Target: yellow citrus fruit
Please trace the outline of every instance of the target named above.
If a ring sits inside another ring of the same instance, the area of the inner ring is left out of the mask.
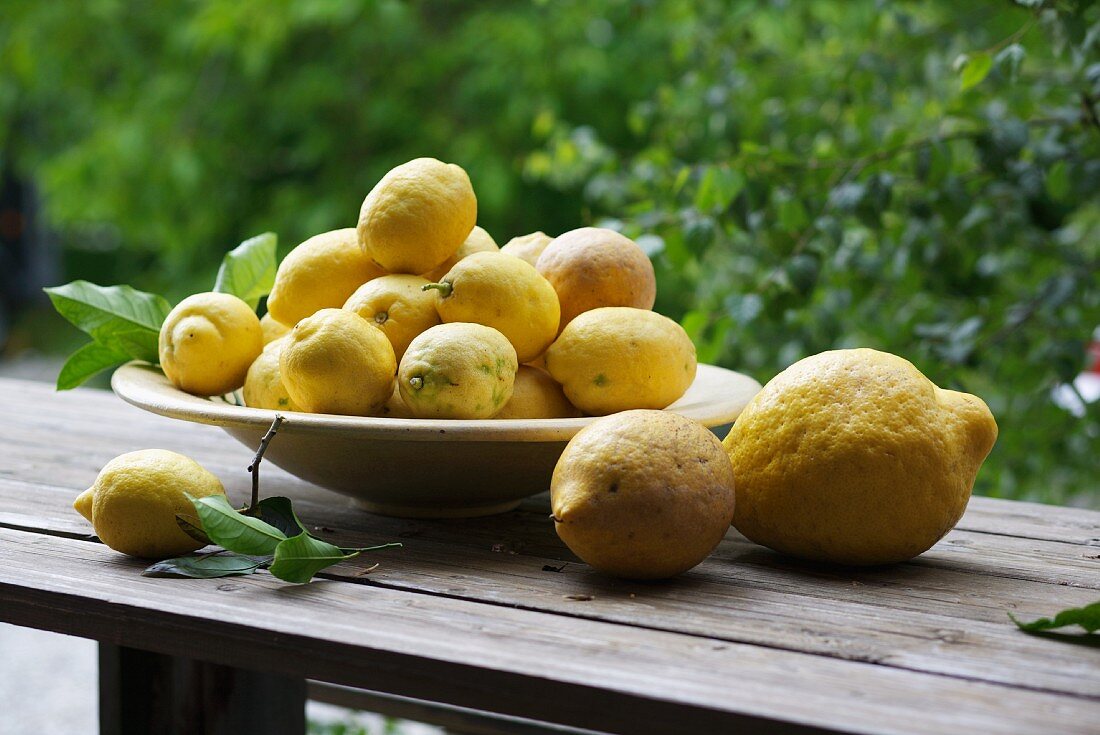
[[[423,274],[439,266],[456,252],[471,232],[477,220],[477,201],[467,173],[459,166],[430,158],[419,158],[396,167],[387,173],[369,193],[362,204],[358,225],[359,242],[365,253],[390,273]]]
[[[189,296],[172,309],[162,325],[159,337],[159,358],[162,370],[177,388],[196,395],[209,396],[226,394],[242,386],[249,367],[263,349],[263,331],[256,313],[243,300],[229,294],[209,292]]]
[[[291,399],[303,410],[309,412],[365,416],[376,413],[391,396],[396,365],[393,348],[383,333],[354,312],[341,309],[323,309],[298,323],[288,336],[280,357],[280,368],[283,382]]]
[[[377,413],[378,417],[391,418],[416,418],[405,404],[400,394],[399,386],[395,382],[395,386],[390,398]]]
[[[492,327],[500,331],[514,346],[520,362],[536,358],[549,346],[556,336],[560,311],[557,296],[552,286],[534,267],[519,258],[498,252],[475,253],[460,261],[433,288],[437,293],[436,308],[443,322],[472,322]]]
[[[610,229],[586,227],[561,234],[545,247],[537,262],[537,269],[553,286],[558,295],[561,306],[560,330],[579,314],[598,307],[619,306],[651,309],[655,301],[656,285],[653,266],[648,257],[634,241]]]
[[[204,546],[181,530],[176,519],[177,514],[194,518],[195,510],[187,495],[197,498],[224,494],[224,488],[218,478],[193,460],[183,455],[163,449],[148,449],[123,454],[107,463],[100,472],[93,485],[76,499],[73,507],[91,522],[98,537],[110,548],[129,555],[146,558],[165,558],[185,554]]]
[[[276,320],[267,312],[260,320],[263,336],[263,340],[265,345],[270,343],[281,337],[286,335],[292,327]]]
[[[869,349],[828,351],[799,361],[771,380],[741,413],[724,442],[738,480],[735,525],[747,538],[776,550],[807,559],[854,565],[875,565],[904,561],[926,551],[952,528],[964,512],[978,470],[995,442],[998,426],[986,405],[973,395],[938,388],[907,361],[897,356]]]
[[[281,377],[280,362],[281,351],[288,340],[285,336],[265,345],[264,350],[249,368],[244,384],[243,393],[245,405],[250,407],[288,411],[301,411],[290,397]]]
[[[456,252],[441,265],[427,273],[423,274],[424,278],[431,282],[439,281],[457,262],[470,255],[477,252],[495,252],[499,249],[493,238],[482,228],[476,225]]]
[[[346,228],[320,234],[308,239],[294,248],[279,265],[274,285],[268,298],[267,309],[272,318],[287,325],[292,325],[324,308],[339,308],[361,284],[384,274],[383,270],[364,254],[358,243],[356,229]]]
[[[519,257],[533,265],[537,265],[537,260],[546,247],[553,239],[541,231],[537,231],[526,235],[514,237],[501,247],[501,251]]]
[[[512,397],[504,407],[494,418],[502,419],[568,418],[581,416],[580,411],[569,402],[560,386],[551,376],[541,369],[527,365],[520,365],[515,377]]]
[[[493,417],[511,398],[518,365],[515,350],[509,341],[496,329],[473,323],[451,323],[434,326],[414,339],[402,359],[398,373],[398,383],[402,400],[413,415],[419,418],[470,419],[484,419]]]
[[[396,358],[399,362],[412,339],[429,328],[441,322],[435,306],[435,296],[429,291],[422,288],[430,282],[419,276],[400,274],[391,274],[375,279],[365,284],[349,297],[343,308],[354,312],[379,328],[389,340],[394,350]]]
[[[632,410],[601,418],[578,432],[566,447],[555,468],[551,484],[552,515],[558,535],[577,556],[596,569],[612,575],[636,579],[657,579],[675,576],[697,565],[718,545],[728,529],[735,507],[734,472],[719,440],[704,425],[675,413],[649,410]]]
[[[683,328],[674,321],[652,311],[626,307],[604,307],[584,312],[572,321],[546,352],[546,366],[551,376],[562,385],[569,400],[587,414],[600,415],[636,408],[662,409],[679,399],[693,382],[697,368],[695,348]]]

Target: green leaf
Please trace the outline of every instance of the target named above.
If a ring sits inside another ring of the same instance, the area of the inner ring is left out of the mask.
[[[278,529],[289,538],[308,531],[295,514],[292,506],[292,502],[288,497],[276,496],[263,499],[257,504],[258,516],[261,520]]]
[[[1062,201],[1066,200],[1070,193],[1071,189],[1071,185],[1068,166],[1065,161],[1059,160],[1047,171],[1046,178],[1046,190],[1053,199]]]
[[[250,574],[271,561],[271,557],[259,557],[230,553],[214,553],[210,554],[196,554],[160,561],[148,567],[142,572],[142,576],[155,577],[177,577],[206,579],[233,576],[241,576]]]
[[[273,233],[268,232],[246,240],[225,255],[217,275],[214,290],[239,297],[255,309],[260,299],[269,293],[274,284],[276,269],[276,254],[277,236]]]
[[[181,530],[196,541],[205,545],[211,544],[211,540],[201,528],[201,522],[197,517],[180,514],[176,514],[176,521]]]
[[[279,543],[274,552],[274,560],[269,569],[271,574],[285,581],[295,583],[308,583],[318,571],[358,555],[359,552],[345,553],[338,547],[315,538],[304,532]]]
[[[124,353],[131,358],[157,363],[158,359],[158,341],[160,327],[171,308],[170,304],[161,296],[136,290],[126,285],[105,287],[79,280],[61,286],[44,289],[58,313],[102,345],[112,350]]]
[[[1074,625],[1078,625],[1090,634],[1100,630],[1100,601],[1080,608],[1074,608],[1063,610],[1056,614],[1054,618],[1042,618],[1026,623],[1021,621],[1009,612],[1009,616],[1019,629],[1028,632],[1039,632]]]
[[[203,530],[211,541],[230,551],[251,555],[272,555],[279,543],[287,538],[285,534],[277,528],[257,518],[244,515],[233,508],[223,494],[191,499],[201,521]]]
[[[77,387],[93,376],[105,370],[126,362],[129,358],[127,354],[94,341],[86,344],[70,355],[58,374],[56,386],[56,390],[67,390]]]
[[[978,52],[970,55],[962,66],[960,76],[960,91],[965,91],[979,84],[987,77],[993,66],[993,58],[988,52]]]
[[[740,172],[725,166],[708,168],[703,175],[696,193],[694,201],[696,209],[702,212],[714,210],[724,211],[733,202],[743,189],[746,183],[744,177]]]

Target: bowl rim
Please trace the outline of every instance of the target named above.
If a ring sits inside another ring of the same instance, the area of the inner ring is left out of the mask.
[[[124,401],[144,410],[174,419],[225,427],[251,428],[261,432],[269,427],[277,413],[285,417],[279,431],[291,433],[332,432],[369,439],[404,441],[446,441],[531,442],[566,441],[600,417],[588,416],[578,418],[451,420],[348,416],[250,408],[188,394],[172,385],[159,369],[148,363],[133,361],[117,368],[111,378],[111,389]],[[726,389],[704,405],[678,406],[680,401],[665,409],[694,418],[709,428],[731,424],[761,385],[749,376],[721,367],[699,363],[694,387],[702,377],[704,384],[716,384]]]

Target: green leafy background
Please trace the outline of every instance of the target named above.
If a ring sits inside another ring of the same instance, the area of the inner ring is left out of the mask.
[[[353,224],[363,195],[388,168],[416,156],[433,155],[467,167],[479,196],[479,221],[499,241],[537,229],[555,233],[586,224],[612,225],[635,237],[654,257],[659,279],[658,309],[682,321],[706,359],[767,379],[799,357],[833,347],[866,345],[905,355],[940,385],[974,391],[990,402],[1002,434],[978,481],[978,493],[1097,506],[1098,405],[1078,418],[1050,403],[1050,390],[1083,368],[1085,344],[1100,321],[1100,54],[1100,9],[1085,0],[998,2],[745,1],[363,2],[348,0],[207,0],[155,3],[7,0],[0,28],[0,162],[38,183],[48,220],[63,248],[65,278],[125,284],[176,298],[210,286],[225,250],[257,232],[276,232],[282,252],[313,233]],[[67,334],[59,324],[35,334]]]

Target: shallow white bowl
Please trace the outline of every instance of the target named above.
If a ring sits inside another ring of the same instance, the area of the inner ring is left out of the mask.
[[[282,411],[285,421],[264,456],[279,467],[307,481],[354,498],[367,511],[401,517],[468,517],[503,512],[514,508],[522,498],[547,490],[555,464],[569,439],[596,418],[483,420],[431,420],[343,416]],[[112,379],[114,393],[135,406],[171,418],[219,426],[248,447],[255,448],[275,417],[275,411],[243,407],[190,395],[174,387],[157,368],[133,362],[116,370]],[[667,409],[697,419],[721,436],[761,386],[753,378],[719,367],[700,364],[695,381],[683,397]]]

